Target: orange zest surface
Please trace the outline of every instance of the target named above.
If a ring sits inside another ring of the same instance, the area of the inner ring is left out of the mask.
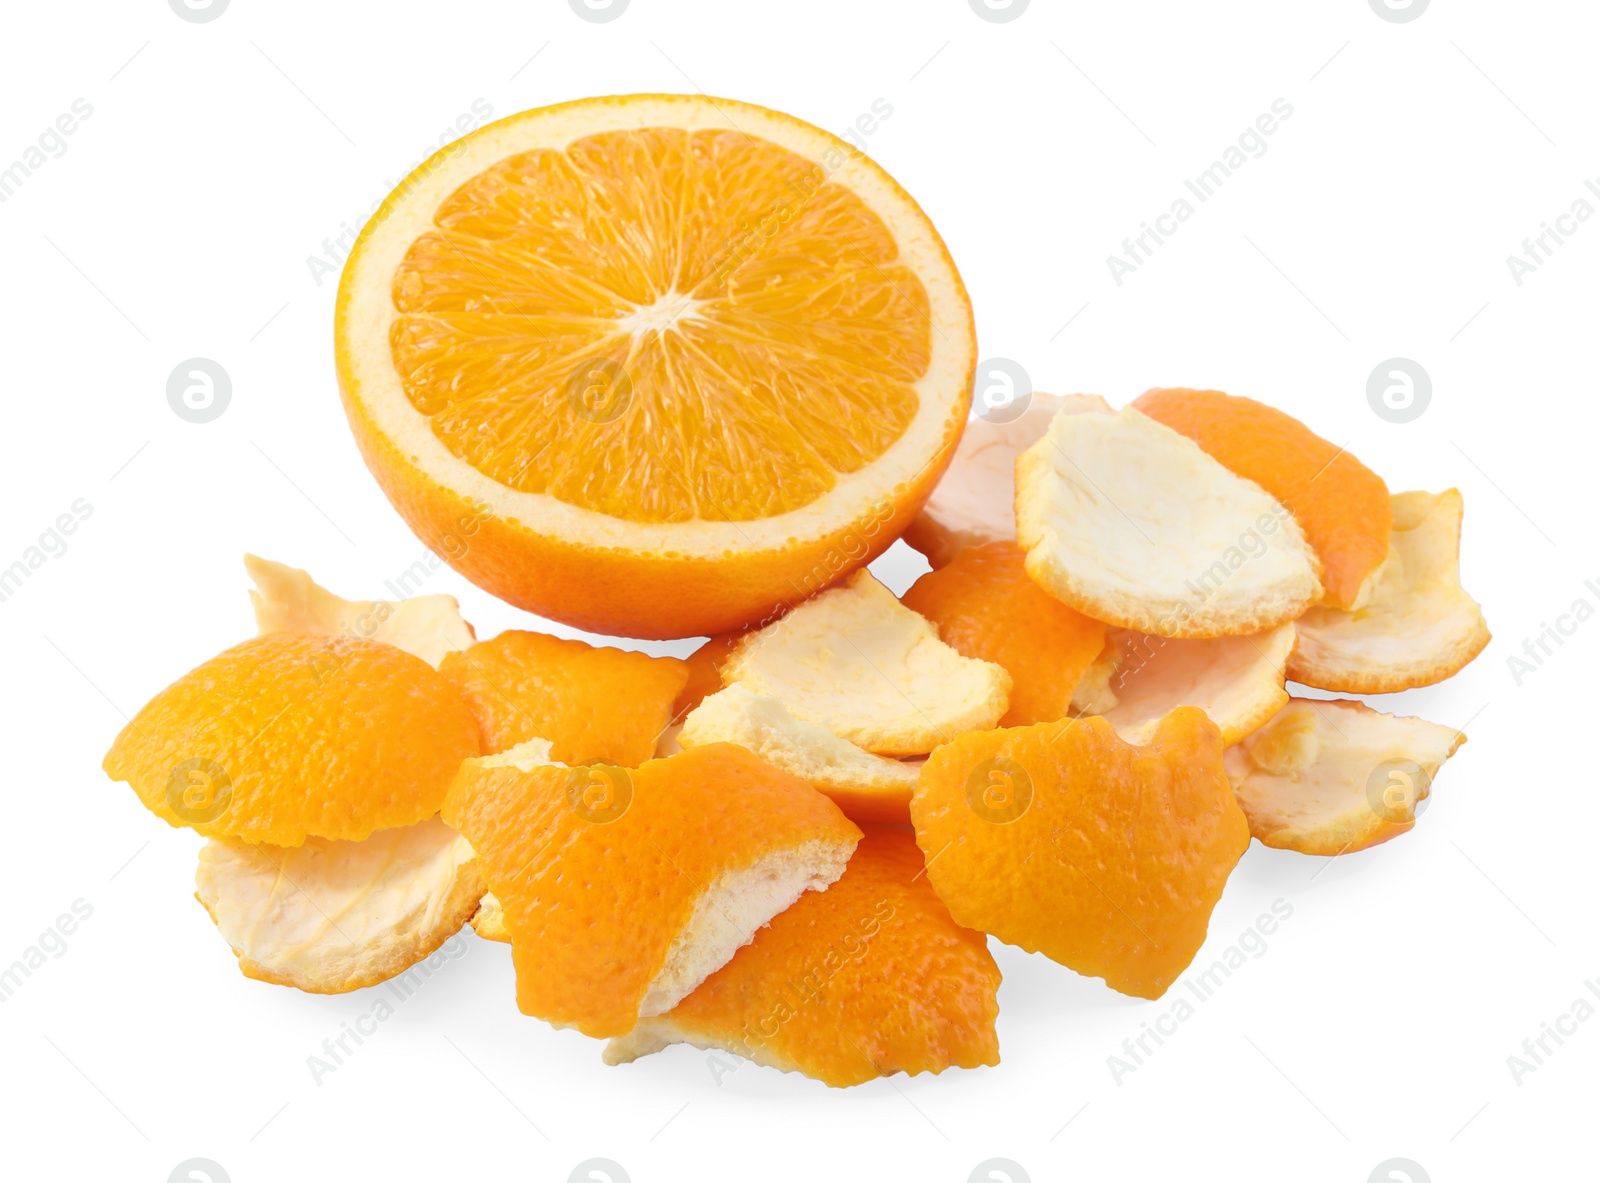
[[[761,1063],[801,1073],[835,1087],[856,1085],[879,1076],[998,1064],[999,1052],[995,1026],[1000,975],[982,934],[956,925],[923,874],[924,860],[911,835],[903,830],[868,825],[843,877],[824,892],[807,892],[669,1013],[640,1024],[641,1048],[608,1048],[607,1060],[631,1058],[671,1040],[721,1047]]]
[[[461,760],[480,754],[478,725],[458,691],[420,658],[380,642],[279,631],[248,640],[207,661],[156,695],[118,735],[102,765],[112,779],[128,781],[150,811],[175,826],[188,825],[205,836],[297,847],[309,837],[354,841],[367,838],[375,829],[412,825],[435,814]]]
[[[1040,588],[1026,573],[1023,554],[1014,542],[1000,541],[962,551],[946,565],[919,578],[901,599],[904,604],[935,623],[941,639],[964,656],[998,663],[1012,675],[1010,705],[999,726],[1014,727],[1061,719],[1073,714],[1071,705],[1074,689],[1103,648],[1107,626],[1064,605]]]
[[[551,759],[563,763],[605,763],[634,766],[652,757],[659,736],[672,720],[674,701],[683,690],[689,673],[686,662],[520,630],[509,630],[444,658],[439,672],[457,686],[480,722],[486,752],[499,752],[534,737],[551,741]]]
[[[797,778],[769,767],[740,747],[717,743],[644,764],[635,769],[463,765],[444,804],[442,818],[466,837],[476,851],[485,880],[500,902],[513,950],[521,1011],[599,1037],[622,1035],[634,1027],[650,984],[665,964],[675,938],[688,926],[698,898],[724,873],[749,867],[764,855],[810,841],[854,842],[861,833],[827,798]]]
[[[1289,414],[1253,400],[1216,391],[1175,388],[1150,390],[1132,404],[1150,417],[1188,437],[1229,470],[1261,486],[1293,513],[1323,565],[1322,577],[1327,603],[1346,608],[1355,604],[1367,579],[1383,563],[1388,551],[1391,518],[1390,495],[1383,480],[1346,451],[1319,436]]]
[[[929,756],[912,799],[912,819],[934,888],[958,924],[977,928],[1139,997],[1157,998],[1178,978],[1203,943],[1210,914],[1251,835],[1225,774],[1220,733],[1200,710],[1184,707],[1169,714],[1145,747],[1128,746],[1101,717],[962,735]]]

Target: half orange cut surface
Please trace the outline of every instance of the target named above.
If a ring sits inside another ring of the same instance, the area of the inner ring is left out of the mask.
[[[814,592],[883,551],[916,513],[946,465],[965,423],[976,350],[971,308],[958,273],[935,229],[913,200],[872,161],[839,139],[782,113],[705,96],[644,95],[590,99],[522,113],[482,128],[419,166],[374,215],[345,266],[336,316],[337,362],[346,411],[367,464],[417,534],[469,578],[512,604],[595,631],[656,638],[727,632]]]

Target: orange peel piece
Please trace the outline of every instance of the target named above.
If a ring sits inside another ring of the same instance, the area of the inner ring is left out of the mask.
[[[437,669],[446,654],[468,648],[476,641],[473,627],[462,618],[456,598],[445,594],[417,596],[398,601],[350,601],[316,584],[306,571],[248,554],[244,557],[245,568],[256,586],[250,592],[259,634],[277,631],[293,631],[345,638],[362,638],[389,644],[419,657]]]
[[[1102,713],[1127,743],[1148,743],[1165,715],[1180,705],[1201,708],[1219,728],[1224,745],[1233,744],[1263,725],[1290,699],[1285,687],[1286,665],[1295,645],[1295,625],[1286,624],[1266,633],[1250,636],[1197,639],[1172,639],[1127,633],[1117,636],[1122,659],[1111,681],[1117,702]]]
[[[479,906],[472,916],[470,922],[475,932],[483,939],[509,944],[511,938],[505,926],[504,913],[499,901],[492,893],[486,893],[482,896]]]
[[[659,738],[673,720],[674,705],[690,674],[685,661],[609,647],[597,647],[532,631],[510,630],[445,658],[439,671],[457,685],[481,724],[486,752],[500,752],[535,737],[550,740],[553,759],[566,763],[599,762],[633,767],[654,756]]]
[[[726,1050],[761,1064],[844,1087],[896,1073],[940,1072],[949,1067],[994,1066],[999,1060],[995,1023],[1000,975],[981,933],[957,926],[923,876],[923,859],[911,836],[903,831],[869,826],[842,877],[826,891],[807,893],[668,1013],[641,1021],[631,1034],[609,1042],[604,1054],[607,1064],[625,1063],[677,1043]]]
[[[412,825],[436,814],[459,763],[481,751],[477,723],[456,689],[422,659],[387,644],[351,637],[330,650],[325,636],[275,631],[236,645],[192,670],[150,700],[117,737],[102,764],[111,779],[128,782],[149,810],[175,827],[188,826],[204,836],[297,847],[309,837],[358,842],[378,830]]]
[[[706,698],[686,719],[677,740],[684,749],[709,743],[728,742],[744,747],[772,766],[799,777],[831,798],[850,819],[905,823],[918,770],[907,763],[874,755],[821,727],[795,718],[779,700],[756,695],[737,683]]]
[[[1261,486],[1291,510],[1320,559],[1327,603],[1342,608],[1358,607],[1370,589],[1370,581],[1383,563],[1389,546],[1390,498],[1384,481],[1344,449],[1317,435],[1293,416],[1257,401],[1216,391],[1181,389],[1149,390],[1132,404],[1142,412],[1191,439],[1232,472]]]
[[[982,930],[1137,997],[1159,998],[1187,967],[1204,941],[1209,917],[1235,864],[1249,844],[1249,829],[1224,772],[1221,734],[1201,710],[1183,707],[1166,716],[1146,746],[1129,746],[1100,718],[964,734],[928,757],[912,800],[911,815],[931,882],[957,924]]]
[[[1357,701],[1293,699],[1263,727],[1226,752],[1226,768],[1254,836],[1266,845],[1313,855],[1335,855],[1365,849],[1409,831],[1441,765],[1466,741],[1463,732],[1418,718],[1383,714]]]
[[[681,720],[707,697],[721,689],[723,685],[721,671],[723,665],[743,634],[729,633],[710,638],[684,660],[688,668],[688,679],[674,706],[674,717]]]
[[[809,784],[730,744],[711,744],[629,770],[612,766],[562,767],[548,763],[539,751],[518,750],[464,762],[444,804],[443,818],[470,841],[511,938],[521,1011],[599,1038],[627,1034],[640,1018],[667,1012],[804,892],[827,887],[840,876],[862,832]]]
[[[941,567],[920,577],[902,597],[902,603],[935,623],[942,640],[963,656],[1000,664],[1012,678],[1008,710],[998,723],[1005,728],[1061,719],[1071,714],[1074,691],[1103,650],[1107,626],[1071,609],[1044,592],[1026,573],[1022,554],[1014,542],[1000,541],[965,550]]]
[[[1028,574],[1054,597],[1087,616],[1124,628],[1170,637],[1203,637],[1259,633],[1294,619],[1322,596],[1317,560],[1292,516],[1260,487],[1232,473],[1187,438],[1129,407],[1114,415],[1057,415],[1046,434],[1017,460],[1017,523]]]
[[[1101,396],[1080,394],[1056,396],[1034,391],[1022,414],[1003,423],[978,417],[969,421],[947,470],[904,536],[905,542],[925,555],[936,570],[966,549],[1000,541],[1016,540],[1014,504],[1016,457],[1043,436],[1056,413],[1111,413],[1111,408]]]
[[[794,717],[820,726],[870,752],[894,756],[922,755],[965,730],[992,727],[1006,712],[1012,678],[999,664],[967,658],[940,640],[932,623],[903,604],[865,569],[841,584],[802,603],[784,618],[741,639],[721,669],[724,684],[742,684],[754,694],[779,699]]]
[[[1460,493],[1453,488],[1443,493],[1407,492],[1394,495],[1388,557],[1364,606],[1350,612],[1323,606],[1312,607],[1297,623],[1300,641],[1288,671],[1294,680],[1326,690],[1363,694],[1387,693],[1434,684],[1459,672],[1485,648],[1491,637],[1480,607],[1460,585],[1459,550],[1463,505]]]
[[[289,848],[213,839],[200,850],[196,895],[238,957],[239,968],[247,977],[317,993],[342,993],[383,982],[432,954],[464,925],[477,907],[484,887],[469,844],[436,818],[410,826],[379,831],[357,843],[310,838],[302,846]]]

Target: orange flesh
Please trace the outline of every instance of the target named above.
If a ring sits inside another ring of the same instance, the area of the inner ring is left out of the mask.
[[[914,418],[920,400],[913,384],[927,371],[931,350],[929,302],[919,278],[902,264],[889,229],[853,192],[824,180],[820,167],[769,142],[734,132],[649,128],[596,134],[567,146],[511,155],[462,185],[434,214],[435,230],[417,239],[394,275],[391,356],[408,398],[450,452],[502,485],[635,522],[754,520],[802,508],[884,453]]]
[[[1220,392],[1177,388],[1150,390],[1132,404],[1145,414],[1189,438],[1229,470],[1261,486],[1292,512],[1323,565],[1322,579],[1328,603],[1347,608],[1355,604],[1363,582],[1387,557],[1391,522],[1390,494],[1383,480],[1347,452],[1314,433],[1294,417],[1253,400]]]

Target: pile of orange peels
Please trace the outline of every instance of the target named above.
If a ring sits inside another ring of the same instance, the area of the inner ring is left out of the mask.
[[[367,227],[346,268],[337,321],[341,389],[362,454],[405,519],[468,577],[513,603],[616,636],[710,636],[685,661],[516,629],[480,642],[452,597],[346,601],[294,568],[246,556],[258,632],[158,692],[114,741],[103,766],[161,819],[202,835],[196,893],[248,977],[327,994],[359,989],[404,972],[464,927],[510,945],[521,1012],[602,1040],[612,1065],[685,1042],[845,1087],[885,1075],[998,1064],[996,937],[1141,998],[1160,998],[1200,951],[1212,911],[1250,840],[1310,855],[1344,855],[1404,833],[1463,734],[1349,699],[1290,697],[1289,682],[1340,694],[1386,694],[1450,678],[1489,641],[1481,610],[1459,585],[1460,494],[1391,493],[1378,475],[1283,411],[1216,391],[1153,389],[1118,411],[1096,396],[1036,396],[1006,423],[966,422],[976,348],[967,293],[927,216],[879,167],[841,141],[778,112],[692,96],[632,96],[547,107],[490,125],[418,168]],[[865,565],[902,534],[933,568],[898,599]]]

